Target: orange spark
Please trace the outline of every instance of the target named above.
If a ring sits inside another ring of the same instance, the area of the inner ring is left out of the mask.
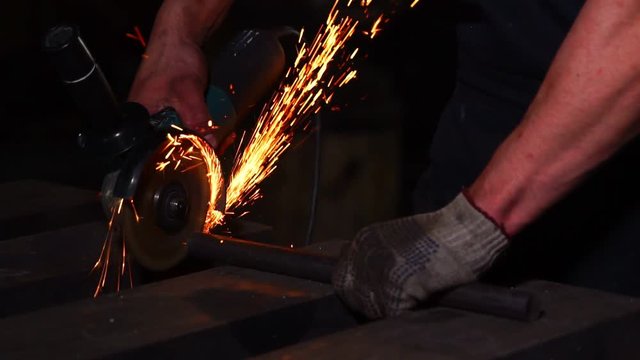
[[[338,87],[341,87],[346,84],[350,81],[356,77],[357,70],[353,70],[351,71],[350,71],[338,85]]]
[[[416,6],[420,0],[415,0],[410,4],[410,8],[412,8]]]
[[[369,33],[370,33],[371,40],[372,39],[373,39],[381,29],[380,28],[380,24],[381,24],[383,19],[383,15],[380,15],[376,20],[373,25]]]
[[[169,159],[169,156],[170,158],[172,154],[175,149],[175,146],[179,146],[179,144],[177,145],[173,144],[171,148],[170,146],[170,150],[166,153],[165,158],[165,159]]]
[[[143,35],[142,34],[138,26],[134,26],[134,30],[135,34],[127,33],[126,34],[127,37],[137,41],[141,44],[143,48],[146,48],[147,45]]]
[[[141,218],[138,214],[137,210],[134,203],[133,199],[130,199],[129,201],[135,218],[137,223],[138,222],[139,222]]]
[[[170,161],[165,161],[167,162],[162,162],[157,164],[156,169],[157,171],[161,171],[165,169],[164,168],[170,164]]]

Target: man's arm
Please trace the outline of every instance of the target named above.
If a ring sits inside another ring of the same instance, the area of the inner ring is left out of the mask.
[[[640,126],[640,0],[588,0],[556,56],[543,84],[522,122],[500,146],[482,173],[465,194],[460,194],[449,204],[438,211],[370,225],[359,232],[339,261],[333,280],[337,293],[354,309],[372,318],[397,314],[411,308],[434,293],[473,280],[490,266],[497,255],[508,245],[506,234],[515,234],[577,185],[591,171],[637,134]]]
[[[208,36],[223,20],[233,0],[165,0],[157,14],[147,50],[136,76],[129,95],[129,100],[141,103],[153,114],[168,106],[173,106],[188,127],[193,128],[206,124],[208,120],[208,113],[204,98],[204,93],[208,79],[207,67],[201,47]]]
[[[164,1],[157,14],[150,40],[150,44],[156,41],[176,40],[181,41],[190,42],[201,46],[211,32],[217,28],[223,20],[233,0],[164,0]]]
[[[488,165],[469,189],[468,194],[474,203],[505,228],[507,234],[515,234],[572,189],[591,171],[637,134],[640,128],[640,0],[589,0],[585,4],[554,60],[538,93],[521,123],[496,151]]]

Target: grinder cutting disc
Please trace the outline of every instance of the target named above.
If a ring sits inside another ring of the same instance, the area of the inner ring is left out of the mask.
[[[162,149],[158,149],[147,160],[141,174],[133,200],[133,206],[125,207],[126,211],[123,226],[125,241],[138,263],[148,269],[158,271],[168,269],[178,264],[187,255],[186,240],[192,233],[202,231],[206,216],[210,197],[210,190],[205,166],[198,166],[187,171],[181,169],[175,170],[173,166],[168,166],[161,171],[156,170],[157,164],[166,160]]]

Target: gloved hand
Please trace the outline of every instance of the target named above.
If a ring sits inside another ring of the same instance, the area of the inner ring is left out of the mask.
[[[343,254],[333,275],[333,283],[339,296],[353,309],[372,319],[398,314],[413,307],[436,292],[472,281],[490,266],[496,257],[508,244],[508,239],[499,227],[472,205],[464,194],[459,194],[451,203],[436,212],[421,214],[368,226],[360,231]]]

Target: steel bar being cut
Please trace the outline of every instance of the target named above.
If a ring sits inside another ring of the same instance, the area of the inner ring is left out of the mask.
[[[337,258],[284,247],[210,234],[196,233],[187,241],[188,252],[191,257],[223,264],[248,268],[326,283],[330,283],[333,269],[337,261]],[[433,300],[434,305],[459,309],[498,316],[517,320],[532,321],[539,318],[542,313],[540,303],[534,295],[525,291],[480,283],[476,282],[458,287],[435,296]]]

